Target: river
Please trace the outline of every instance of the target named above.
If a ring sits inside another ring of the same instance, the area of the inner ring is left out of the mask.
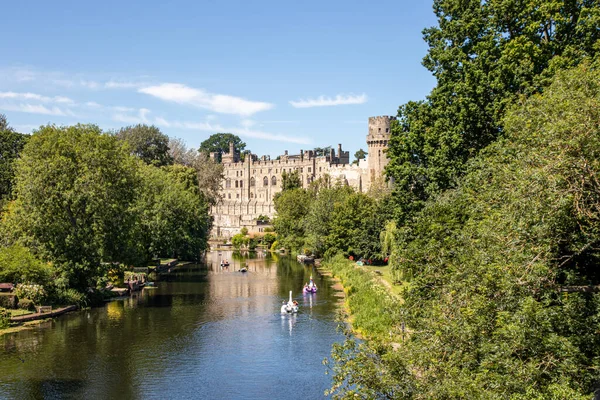
[[[105,306],[64,315],[32,329],[0,336],[0,399],[180,399],[312,399],[324,397],[323,391],[330,387],[331,379],[322,363],[323,358],[328,357],[333,343],[343,341],[343,337],[336,329],[337,298],[326,277],[319,276],[310,266],[303,266],[291,258],[268,254],[234,255],[230,252],[209,252],[205,264],[176,267],[171,274],[163,275],[154,289],[146,289],[129,297],[109,302]],[[298,315],[280,315],[281,302],[289,297],[289,289],[300,304]],[[312,273],[319,288],[316,294],[303,295],[301,289]],[[232,263],[227,269],[220,266],[220,259],[227,259]],[[236,271],[247,263],[250,272],[244,273]]]

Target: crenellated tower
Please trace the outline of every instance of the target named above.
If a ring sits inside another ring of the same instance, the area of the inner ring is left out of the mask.
[[[389,161],[385,152],[388,147],[388,142],[391,136],[390,125],[391,121],[396,119],[396,117],[390,116],[378,116],[374,117],[369,117],[368,124],[368,133],[367,137],[368,153],[368,167],[369,181],[373,182],[379,177],[383,175],[385,167]]]

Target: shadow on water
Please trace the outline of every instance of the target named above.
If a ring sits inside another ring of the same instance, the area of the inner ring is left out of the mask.
[[[303,266],[291,258],[259,254],[234,254],[230,252],[210,252],[203,265],[187,264],[159,277],[156,286],[99,308],[69,314],[46,323],[39,328],[0,336],[0,398],[16,399],[31,398],[160,398],[262,399],[267,397],[291,399],[320,398],[331,383],[320,361],[330,353],[332,342],[344,340],[336,331],[336,300],[327,280],[309,266]],[[288,298],[290,289],[301,307],[298,315],[280,315],[279,309],[282,301]],[[306,295],[300,290],[312,273],[319,287],[318,293]],[[230,262],[228,269],[220,266],[222,258]],[[245,265],[249,272],[237,272]]]

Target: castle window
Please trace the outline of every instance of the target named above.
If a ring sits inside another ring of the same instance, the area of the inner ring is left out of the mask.
[[[232,180],[228,179],[226,181],[226,188],[231,188],[231,181]]]
[[[276,176],[273,176],[271,180],[271,185],[274,186],[277,184],[277,180]]]
[[[378,128],[378,132],[380,133],[381,132],[381,128]]]
[[[264,177],[263,180],[263,186],[268,186],[268,177]]]
[[[275,169],[275,173],[278,173],[278,169]]]
[[[390,132],[389,131],[389,128],[386,128],[386,133]]]
[[[236,179],[235,183],[235,187],[238,188],[238,182]]]
[[[254,198],[254,193],[250,193],[250,198]]]
[[[311,170],[311,167],[308,167],[308,171],[310,174]]]
[[[228,199],[231,199],[231,193],[228,194]]]
[[[322,168],[323,167],[319,167],[319,172],[321,172]]]
[[[253,176],[250,180],[250,186],[253,187],[255,186],[255,179]]]
[[[242,188],[243,186],[243,182],[241,179],[239,182],[239,187]]]
[[[301,174],[303,171],[303,167],[301,167],[300,170]]]
[[[239,194],[236,194],[236,198],[239,198]]]
[[[238,177],[239,171],[236,171],[236,177]]]

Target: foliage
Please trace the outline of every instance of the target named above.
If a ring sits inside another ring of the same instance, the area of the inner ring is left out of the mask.
[[[353,164],[358,164],[360,160],[364,160],[368,153],[361,148],[357,151],[354,153],[355,161],[353,161]]]
[[[248,230],[247,227],[242,227],[240,231],[241,234],[244,235],[244,236],[248,234]]]
[[[30,299],[26,298],[20,298],[18,303],[18,307],[19,309],[32,311],[35,310],[35,305],[40,303],[37,303]]]
[[[178,164],[193,168],[196,172],[198,185],[200,191],[211,205],[217,204],[219,198],[219,194],[223,171],[223,166],[217,162],[209,158],[207,154],[199,152],[194,149],[187,149],[182,140],[174,138],[169,140],[169,153],[173,159],[175,164]]]
[[[437,84],[425,101],[407,103],[399,107],[397,122],[392,123],[392,134],[387,155],[391,160],[385,172],[395,180],[395,212],[399,222],[404,221],[420,209],[429,197],[454,186],[456,181],[465,171],[465,162],[499,137],[504,130],[502,119],[508,107],[516,102],[519,96],[540,92],[555,72],[562,67],[576,65],[588,56],[596,53],[598,47],[600,15],[597,1],[548,1],[537,0],[516,2],[506,0],[484,1],[435,0],[433,9],[438,19],[438,26],[425,29],[423,33],[430,50],[422,63],[437,78]]]
[[[173,159],[169,153],[169,138],[164,134],[154,125],[150,126],[143,124],[138,125],[125,127],[116,132],[116,137],[126,143],[132,155],[136,156],[142,160],[147,164],[157,166],[172,165]]]
[[[0,308],[0,329],[3,329],[9,327],[10,321],[10,315],[9,311],[3,308]]]
[[[280,192],[274,199],[275,207],[277,215],[272,223],[279,238],[279,245],[288,249],[295,250],[299,250],[303,248],[305,235],[305,230],[302,221],[308,213],[309,205],[314,196],[313,193],[303,189],[298,188]]]
[[[399,388],[414,398],[509,398],[524,399],[561,398],[578,399],[591,398],[598,385],[596,372],[600,367],[600,338],[597,334],[600,312],[600,294],[584,290],[600,283],[598,270],[600,233],[600,160],[597,150],[600,146],[600,72],[597,64],[584,63],[578,68],[559,74],[543,95],[534,95],[520,107],[510,112],[505,119],[505,138],[491,145],[470,163],[468,172],[457,188],[429,201],[423,210],[409,225],[399,228],[391,243],[398,255],[394,269],[414,276],[410,283],[404,286],[403,303],[397,310],[401,320],[406,322],[408,339],[393,352],[370,352],[382,374],[400,365],[410,366],[382,386],[377,386],[377,397]],[[356,352],[338,352],[339,368],[334,382],[354,382],[357,373]],[[341,385],[339,393],[350,393],[358,388]],[[372,387],[360,391],[368,398]],[[378,339],[369,346],[377,348]]]
[[[315,147],[313,150],[315,156],[325,156],[329,155],[332,148],[331,146],[326,146],[328,147]]]
[[[261,213],[256,219],[257,222],[265,223],[269,223],[270,222],[270,218],[266,215],[262,215]]]
[[[47,297],[47,293],[42,285],[32,284],[17,284],[15,288],[15,294],[19,299],[19,305],[26,299],[30,299],[33,303],[40,305]]]
[[[0,247],[0,282],[9,282],[17,284],[30,282],[45,285],[49,282],[52,272],[52,268],[47,264],[35,257],[30,250],[20,245],[15,245],[7,247]]]
[[[5,117],[0,113],[0,201],[10,198],[12,191],[14,176],[14,163],[22,150],[27,140],[28,135],[19,134],[8,127],[6,123],[2,123],[1,117]]]
[[[270,248],[275,241],[277,240],[277,236],[271,233],[266,233],[262,238],[262,244]]]
[[[302,188],[302,182],[298,170],[295,170],[291,172],[282,171],[282,191],[292,190],[295,189]]]
[[[208,205],[199,191],[195,173],[193,169],[179,165],[159,168],[143,165],[138,165],[141,183],[137,192],[135,205],[132,207],[136,222],[132,243],[137,249],[137,265],[147,265],[148,261],[156,257],[174,257],[190,260],[197,260],[202,252],[207,248],[207,239],[211,224],[208,214]]]
[[[128,251],[127,246],[130,226],[132,222],[129,207],[133,201],[137,179],[134,161],[113,136],[101,133],[100,129],[93,125],[78,125],[67,127],[48,125],[41,128],[33,134],[23,150],[21,158],[17,161],[15,193],[17,197],[5,223],[29,238],[31,244],[43,257],[52,261],[60,274],[67,278],[70,286],[79,290],[95,286],[96,279],[104,273],[100,261],[108,261],[124,257]]]
[[[221,154],[229,152],[229,144],[233,143],[235,152],[241,152],[245,149],[246,145],[238,136],[230,133],[217,133],[212,135],[201,143],[198,151],[202,153],[208,154],[212,152],[217,153],[218,160],[216,161],[221,162]]]

